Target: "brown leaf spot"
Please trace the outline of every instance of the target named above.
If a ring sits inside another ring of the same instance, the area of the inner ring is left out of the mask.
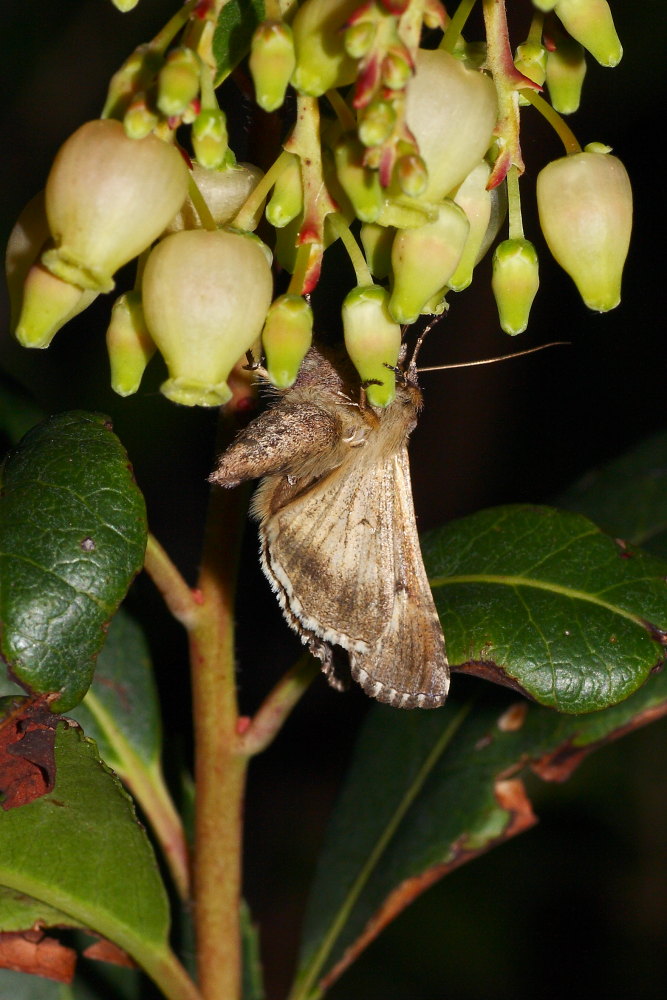
[[[51,791],[55,783],[55,764],[54,753],[55,731],[59,717],[49,712],[47,700],[43,697],[23,702],[3,720],[0,726],[0,794],[3,800],[0,804],[5,811],[28,803]]]
[[[36,975],[67,984],[71,983],[74,975],[77,955],[74,950],[63,945],[55,939],[44,936],[42,932],[37,930],[28,930],[21,932],[8,932],[0,933],[0,968]]]
[[[434,866],[419,874],[405,880],[387,896],[383,904],[369,921],[361,935],[346,951],[340,960],[319,983],[324,993],[357,958],[360,954],[403,909],[438,880],[466,862],[481,855],[506,840],[535,825],[536,819],[522,781],[518,779],[496,781],[494,788],[494,794],[499,806],[509,814],[507,824],[498,837],[490,838],[483,846],[473,849],[465,847],[465,837],[453,844],[448,861]]]

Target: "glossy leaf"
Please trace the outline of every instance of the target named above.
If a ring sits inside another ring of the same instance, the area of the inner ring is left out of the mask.
[[[506,684],[559,711],[578,713],[597,710],[619,702],[638,689],[665,658],[664,640],[667,627],[667,563],[603,534],[588,518],[548,507],[516,506],[492,508],[453,523],[423,538],[424,559],[445,635],[450,662],[456,668]]]
[[[264,0],[230,0],[222,8],[218,16],[213,43],[213,50],[218,69],[217,74],[217,81],[224,79],[249,51],[251,38],[256,28],[266,17]]]
[[[60,723],[56,739],[56,784],[53,791],[24,806],[7,811],[0,818],[0,884],[14,892],[24,893],[71,917],[73,921],[97,932],[125,950],[159,982],[166,967],[173,964],[168,947],[169,915],[168,902],[150,843],[136,817],[132,802],[113,773],[99,760],[94,743],[83,736],[80,730]]]
[[[333,816],[311,894],[305,924],[299,976],[290,1000],[319,996],[402,909],[444,874],[532,825],[534,818],[521,778],[522,772],[533,771],[546,780],[564,780],[589,752],[639,726],[667,714],[667,672],[656,676],[628,700],[603,712],[582,716],[562,715],[523,701],[505,708],[474,705],[471,711],[452,701],[442,710],[431,712],[401,712],[382,706],[374,707],[363,730],[343,793]]]
[[[61,924],[67,926],[77,926],[77,921],[57,908],[50,906],[43,901],[0,885],[0,932],[19,931],[37,925],[44,927],[49,927]]]
[[[146,539],[145,502],[133,479],[125,451],[102,415],[72,412],[59,415],[34,427],[5,461],[0,502],[0,650],[13,676],[31,693],[61,692],[53,710],[64,711],[80,702],[91,682],[95,659],[104,642],[106,628],[143,561]]]

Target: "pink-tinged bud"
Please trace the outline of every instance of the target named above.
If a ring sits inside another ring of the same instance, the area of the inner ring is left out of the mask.
[[[457,187],[483,157],[491,142],[497,116],[497,101],[495,88],[490,78],[477,70],[468,69],[462,62],[443,50],[418,50],[416,58],[416,73],[406,87],[406,121],[417,141],[420,153],[426,164],[429,176],[428,187],[424,197],[431,201],[439,201]]]
[[[157,107],[167,117],[182,115],[199,93],[200,85],[200,70],[201,66],[199,58],[192,49],[185,47],[180,47],[169,52],[165,63],[159,73],[157,82],[158,88]]]
[[[422,157],[414,154],[406,154],[398,159],[395,166],[395,174],[401,191],[409,197],[418,197],[425,193],[428,183],[428,172]]]
[[[191,136],[194,150],[198,162],[204,169],[216,169],[224,163],[228,150],[228,138],[226,118],[223,112],[217,108],[200,111],[192,126]]]
[[[417,228],[398,230],[392,246],[393,287],[389,305],[390,314],[398,323],[407,324],[415,321],[429,302],[448,284],[460,261],[469,230],[469,223],[465,212],[452,201],[447,200],[439,207],[437,220]]]
[[[152,109],[148,106],[145,92],[140,92],[133,99],[123,117],[123,126],[129,139],[140,139],[150,134],[158,124],[158,117]]]
[[[101,120],[85,123],[65,142],[57,154],[46,184],[46,212],[55,247],[44,254],[42,260],[46,267],[62,279],[96,291],[110,291],[114,284],[112,276],[116,270],[147,248],[160,234],[182,205],[187,191],[188,170],[178,151],[153,135],[137,140],[128,139],[119,121]]]
[[[262,342],[266,360],[266,367],[270,381],[276,388],[286,389],[293,385],[298,374],[301,363],[312,343],[313,316],[311,307],[301,296],[293,294],[285,294],[276,299],[269,308],[262,333]]]
[[[459,187],[453,197],[454,202],[464,210],[469,222],[469,229],[461,257],[455,270],[447,283],[453,291],[461,291],[471,283],[473,270],[478,261],[483,241],[488,229],[491,217],[492,197],[486,186],[490,175],[490,166],[483,160],[471,172]]]
[[[546,72],[547,50],[543,45],[532,42],[525,42],[517,47],[514,63],[517,70],[527,78],[541,86],[544,84]],[[526,107],[530,102],[520,94],[519,104]]]
[[[495,250],[493,260],[492,288],[498,310],[501,328],[510,335],[522,333],[527,328],[531,306],[539,287],[539,272],[537,255],[533,244],[522,238],[504,240]]]
[[[568,35],[564,33],[558,37],[555,50],[547,52],[546,81],[552,106],[559,114],[571,114],[579,109],[583,84],[587,69],[586,57],[583,46]]]
[[[110,321],[106,334],[106,344],[110,364],[112,389],[122,397],[134,394],[139,388],[144,371],[156,349],[145,323],[140,292],[132,291],[120,296],[113,304]]]
[[[5,272],[10,301],[10,329],[15,328],[22,305],[23,297],[23,286],[29,270],[36,260],[49,236],[44,203],[44,192],[41,191],[31,199],[21,212],[9,236],[5,258]]]
[[[21,346],[33,348],[47,348],[55,334],[68,322],[90,305],[97,296],[96,292],[82,289],[58,278],[39,263],[35,263],[29,270],[24,283],[21,309],[14,335]]]
[[[337,178],[351,203],[358,218],[363,222],[373,222],[378,218],[385,199],[379,180],[378,173],[363,165],[363,146],[355,137],[345,136],[337,143],[334,152]]]
[[[570,35],[584,46],[602,66],[613,67],[620,62],[623,52],[619,38],[616,32],[610,8],[607,0],[558,0],[554,8],[556,14]]]
[[[192,168],[192,178],[204,199],[216,225],[220,226],[232,221],[263,175],[259,168],[251,164],[240,164],[220,169],[207,169],[193,161]],[[189,194],[180,210],[165,229],[165,234],[186,229],[204,228]],[[256,228],[262,211],[259,207],[252,228]]]
[[[393,90],[402,90],[406,85],[413,73],[413,67],[406,54],[405,55],[401,52],[389,52],[385,57],[382,63],[381,74],[384,86]]]
[[[279,229],[287,225],[299,215],[303,208],[303,184],[299,157],[293,154],[289,154],[289,161],[277,179],[274,188],[272,195],[266,206],[266,217],[270,224]]]
[[[388,295],[385,289],[375,285],[354,288],[345,298],[342,308],[345,347],[363,383],[368,383],[365,390],[368,401],[375,407],[386,407],[395,398],[395,372],[391,369],[397,366],[401,345],[401,328],[391,317],[388,308]]]
[[[377,25],[372,21],[358,21],[349,26],[345,31],[344,41],[346,51],[351,58],[358,59],[362,58],[370,52],[376,37],[377,31]]]
[[[149,332],[165,360],[170,376],[160,389],[172,401],[186,405],[219,406],[232,396],[226,381],[232,368],[259,336],[272,297],[272,278],[267,248],[255,237],[226,231],[189,230],[169,235],[153,249],[146,264],[142,284],[144,315]]]
[[[346,85],[354,81],[357,70],[357,61],[349,56],[345,48],[345,25],[359,6],[359,0],[305,0],[295,16],[292,27],[296,56],[296,65],[291,82],[297,91],[312,96],[320,96],[330,89]]]
[[[267,112],[271,112],[282,106],[288,85],[296,64],[295,48],[291,28],[282,21],[267,20],[258,26],[253,35],[249,60],[249,66],[255,88],[255,97],[258,105]]]
[[[620,160],[604,152],[587,151],[567,156],[549,163],[537,177],[537,200],[541,227],[550,250],[557,261],[573,279],[586,305],[593,310],[605,312],[616,307],[620,301],[622,272],[629,246],[632,224],[632,190],[626,170]]]
[[[391,273],[391,257],[392,245],[396,230],[392,227],[388,227],[373,223],[364,223],[360,228],[360,237],[365,257],[372,275],[381,281]]]

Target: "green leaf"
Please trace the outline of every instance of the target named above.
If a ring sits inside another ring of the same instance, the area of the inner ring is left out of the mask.
[[[662,433],[640,443],[637,447],[604,466],[589,473],[557,499],[558,505],[588,516],[605,529],[633,544],[647,548],[655,555],[667,559],[667,433]]]
[[[242,1000],[264,1000],[265,996],[260,955],[259,938],[257,929],[253,923],[248,905],[242,899],[240,911],[241,934],[242,940]]]
[[[78,926],[77,921],[70,917],[62,911],[48,905],[42,901],[0,885],[0,932],[20,931],[38,925],[45,927],[50,927],[58,925],[71,926]]]
[[[424,558],[446,639],[449,658],[454,668],[499,681],[563,712],[589,712],[612,705],[631,695],[665,659],[664,644],[667,627],[667,564],[607,536],[584,516],[550,508],[517,505],[490,509],[452,523],[422,539]]]
[[[59,983],[35,976],[4,969],[0,969],[0,999],[5,1000],[44,1000],[69,1000],[72,995],[71,988]]]
[[[38,693],[60,692],[52,708],[62,712],[80,702],[91,682],[96,657],[103,644],[107,627],[143,560],[146,541],[145,502],[133,479],[125,451],[102,415],[75,412],[58,415],[34,428],[8,457],[3,470],[3,492],[0,498],[0,651],[13,675],[28,691]]]
[[[121,608],[111,623],[105,645],[98,658],[94,679],[82,703],[67,714],[80,723],[86,735],[95,739],[101,757],[110,766],[124,776],[130,755],[134,759],[139,758],[144,767],[152,767],[159,761],[161,750],[161,723],[157,691],[153,675],[148,645],[140,626]]]
[[[452,702],[437,712],[399,711],[383,706],[373,707],[361,735],[343,791],[332,818],[310,897],[305,922],[299,972],[291,1000],[319,996],[402,909],[444,874],[532,825],[534,818],[520,775],[532,771],[546,780],[564,780],[589,752],[647,722],[667,714],[667,673],[656,676],[625,702],[603,712],[582,716],[568,716],[522,701],[505,709],[477,704],[471,712]]]
[[[60,723],[56,732],[56,783],[53,791],[23,806],[0,813],[0,885],[46,904],[119,945],[153,976],[159,978],[170,960],[167,939],[169,928],[168,902],[151,846],[135,815],[132,801],[116,777],[99,759],[94,743],[83,736],[80,730]]]
[[[265,8],[263,0],[230,0],[222,8],[218,16],[213,42],[213,51],[218,67],[216,83],[226,78],[235,67],[248,52],[253,33],[257,27],[265,18]]]

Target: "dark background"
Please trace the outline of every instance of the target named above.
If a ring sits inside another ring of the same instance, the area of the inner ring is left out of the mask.
[[[563,152],[533,108],[524,112],[523,149],[528,169],[522,185],[526,234],[539,248],[542,284],[527,334],[513,341],[499,331],[489,284],[489,261],[480,265],[472,288],[451,299],[451,311],[427,340],[420,362],[432,364],[495,356],[556,339],[571,344],[500,365],[423,375],[425,410],[411,444],[415,503],[421,530],[492,504],[520,501],[547,502],[589,468],[611,458],[665,425],[663,164],[656,143],[663,130],[665,13],[659,0],[640,4],[612,3],[626,56],[613,72],[590,62],[582,110],[569,121],[582,142],[608,142],[628,167],[636,197],[636,221],[621,307],[603,318],[586,311],[567,276],[551,261],[534,219],[534,176],[541,166]],[[593,757],[563,787],[532,787],[540,827],[447,878],[398,919],[330,993],[333,1000],[382,997],[389,1000],[498,1000],[564,996],[575,990],[613,997],[662,998],[667,967],[667,839],[665,723],[658,723]],[[41,188],[57,147],[80,123],[99,114],[109,77],[135,45],[150,38],[176,8],[172,0],[142,0],[135,12],[122,16],[105,0],[2,1],[0,227],[3,243],[22,205]],[[0,361],[12,378],[31,389],[45,413],[78,407],[107,411],[129,451],[149,506],[151,527],[190,579],[194,580],[213,444],[214,414],[176,408],[159,395],[160,363],[152,365],[139,396],[122,401],[110,391],[103,339],[110,300],[101,299],[59,335],[47,352],[25,352],[9,338],[4,299],[0,335]],[[369,704],[359,690],[337,696],[320,680],[305,697],[274,746],[252,765],[247,810],[247,894],[254,916],[264,928],[264,954],[272,1000],[280,996],[289,980],[303,904],[319,844],[358,729]],[[300,651],[257,568],[255,530],[249,526],[244,549],[238,616],[241,709],[249,712]],[[180,631],[164,615],[149,581],[140,577],[130,603],[153,622],[155,664],[164,700],[168,757],[188,742],[186,655]],[[239,111],[234,145],[242,159],[248,115],[234,86],[227,91]],[[521,41],[530,15],[528,5],[516,5],[514,41]],[[317,301],[317,315],[325,326],[331,298],[325,282]],[[346,262],[333,254],[329,272],[337,282]]]

